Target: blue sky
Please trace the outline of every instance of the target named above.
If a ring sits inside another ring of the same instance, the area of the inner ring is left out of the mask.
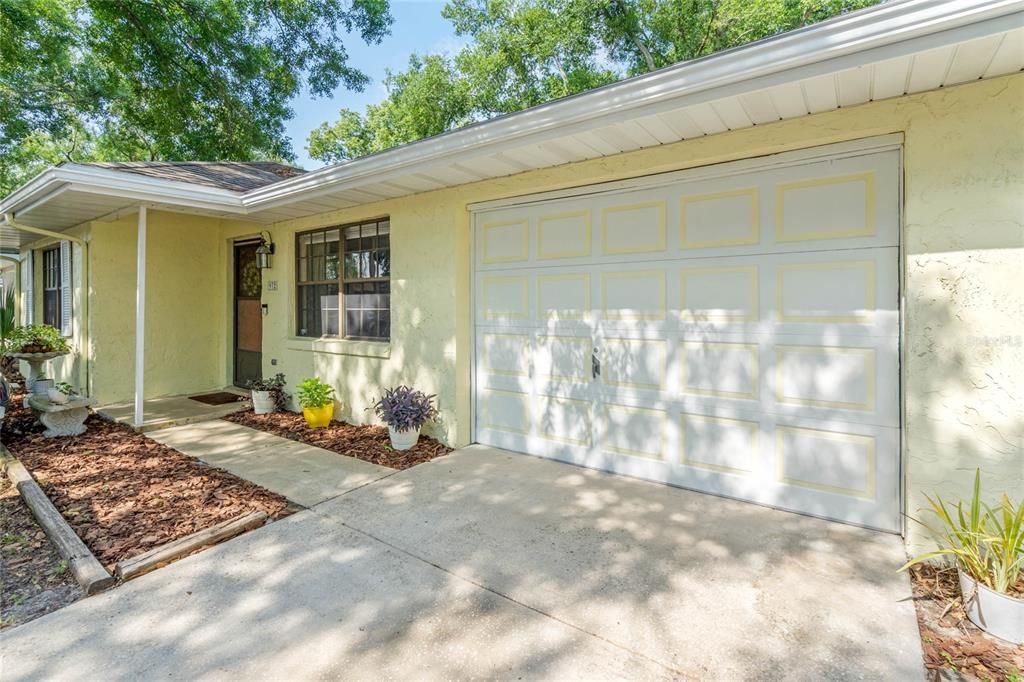
[[[387,68],[393,71],[404,70],[412,53],[442,53],[455,54],[464,42],[456,36],[450,23],[440,16],[445,3],[426,0],[391,0],[391,13],[394,19],[390,34],[378,45],[366,45],[359,36],[349,36],[344,42],[350,57],[350,64],[370,76],[371,82],[362,93],[339,88],[331,98],[314,99],[305,94],[292,101],[295,117],[286,123],[286,130],[297,158],[297,164],[308,170],[324,165],[307,157],[306,142],[309,133],[323,122],[336,120],[339,109],[347,108],[362,112],[366,105],[382,101],[386,94],[383,83]]]

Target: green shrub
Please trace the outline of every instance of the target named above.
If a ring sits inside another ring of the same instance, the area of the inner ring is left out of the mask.
[[[297,395],[300,406],[304,408],[320,408],[333,402],[335,392],[333,387],[323,382],[317,378],[307,378],[297,385]]]
[[[67,340],[63,337],[58,329],[48,325],[32,325],[14,328],[5,340],[5,351],[19,353],[41,353],[54,352],[67,353],[70,349]]]
[[[1005,493],[995,509],[981,503],[980,482],[980,469],[975,477],[972,497],[965,506],[963,500],[950,508],[937,495],[935,499],[926,496],[932,512],[940,521],[941,529],[930,529],[937,540],[940,549],[912,558],[901,569],[941,556],[952,557],[956,562],[957,566],[975,580],[997,592],[1006,594],[1017,581],[1024,567],[1024,502],[1013,503]]]

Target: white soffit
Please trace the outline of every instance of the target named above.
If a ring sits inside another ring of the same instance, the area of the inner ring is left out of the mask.
[[[714,134],[1016,72],[1024,68],[1024,1],[909,0],[884,4],[744,46],[398,148],[320,170],[249,192],[243,199],[249,212],[287,204],[299,207],[303,201],[353,190],[396,196],[396,186],[414,188],[426,178],[446,187]]]
[[[0,203],[0,213],[15,211],[17,222],[60,230],[141,203],[165,209],[238,217],[264,224],[377,201],[724,132],[1017,72],[1024,68],[1024,0],[906,0],[883,4],[750,44],[366,157],[314,171],[243,194],[71,164],[46,171]],[[0,241],[7,246],[10,229],[0,226]]]

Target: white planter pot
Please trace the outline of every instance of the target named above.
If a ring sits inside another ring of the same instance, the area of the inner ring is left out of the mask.
[[[58,404],[64,404],[68,402],[69,396],[54,388],[52,388],[47,391],[47,396],[51,403]]]
[[[255,414],[268,414],[274,412],[276,407],[272,392],[268,391],[252,391],[252,401]]]
[[[35,395],[47,396],[50,390],[54,389],[54,379],[36,379],[36,380],[32,388],[32,394]]]
[[[420,428],[411,429],[404,431],[397,431],[390,426],[388,428],[390,439],[393,449],[398,450],[406,450],[412,447],[417,443],[420,433]]]
[[[974,624],[991,635],[1015,644],[1024,644],[1024,599],[1018,599],[1005,594],[998,593],[979,583],[962,571],[958,570],[960,586],[967,616]]]

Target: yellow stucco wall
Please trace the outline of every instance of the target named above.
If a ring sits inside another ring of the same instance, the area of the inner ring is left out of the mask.
[[[983,468],[987,490],[1024,496],[1024,400],[1024,297],[1024,75],[1016,75],[499,179],[382,202],[261,227],[245,222],[155,212],[151,213],[147,337],[147,395],[161,395],[217,388],[230,382],[231,316],[230,284],[231,240],[268,228],[277,247],[273,268],[264,272],[264,375],[284,371],[292,387],[303,378],[316,375],[338,387],[342,417],[357,422],[373,421],[366,409],[383,387],[405,382],[438,395],[442,418],[429,432],[455,445],[468,443],[471,431],[470,374],[471,351],[469,203],[712,164],[889,133],[904,134],[904,326],[902,381],[905,397],[907,510],[916,514],[927,492],[954,499],[968,492],[974,466]],[[295,339],[294,242],[297,231],[388,215],[392,226],[392,343]],[[95,392],[106,402],[131,398],[134,337],[135,216],[112,223],[93,223],[91,232]],[[911,545],[924,542],[919,527],[909,525]]]
[[[923,494],[937,492],[950,499],[967,494],[974,467],[982,466],[988,491],[1024,495],[1024,440],[1022,332],[1024,328],[1024,154],[1024,76],[1016,75],[565,166],[284,222],[272,227],[280,254],[273,275],[281,286],[265,295],[269,303],[266,358],[277,357],[290,379],[316,372],[339,387],[347,419],[369,420],[365,409],[381,386],[407,381],[439,395],[444,423],[434,432],[455,445],[470,441],[470,411],[469,203],[711,164],[890,133],[904,133],[905,142],[905,336],[903,344],[903,386],[905,395],[907,510],[914,515],[924,504]],[[286,339],[294,320],[292,250],[295,231],[365,219],[389,214],[393,232],[393,340],[388,357],[369,357],[381,349],[364,344],[339,342],[323,344],[342,354],[310,351],[311,342]],[[920,527],[908,526],[911,545],[925,542]]]
[[[145,392],[147,398],[216,389],[226,385],[226,326],[224,308],[227,295],[226,248],[220,219],[150,210],[147,222],[147,254]],[[104,404],[131,400],[134,394],[135,303],[137,216],[132,214],[112,222],[93,222],[91,230],[92,286],[95,293],[90,304],[93,333],[94,393]]]

